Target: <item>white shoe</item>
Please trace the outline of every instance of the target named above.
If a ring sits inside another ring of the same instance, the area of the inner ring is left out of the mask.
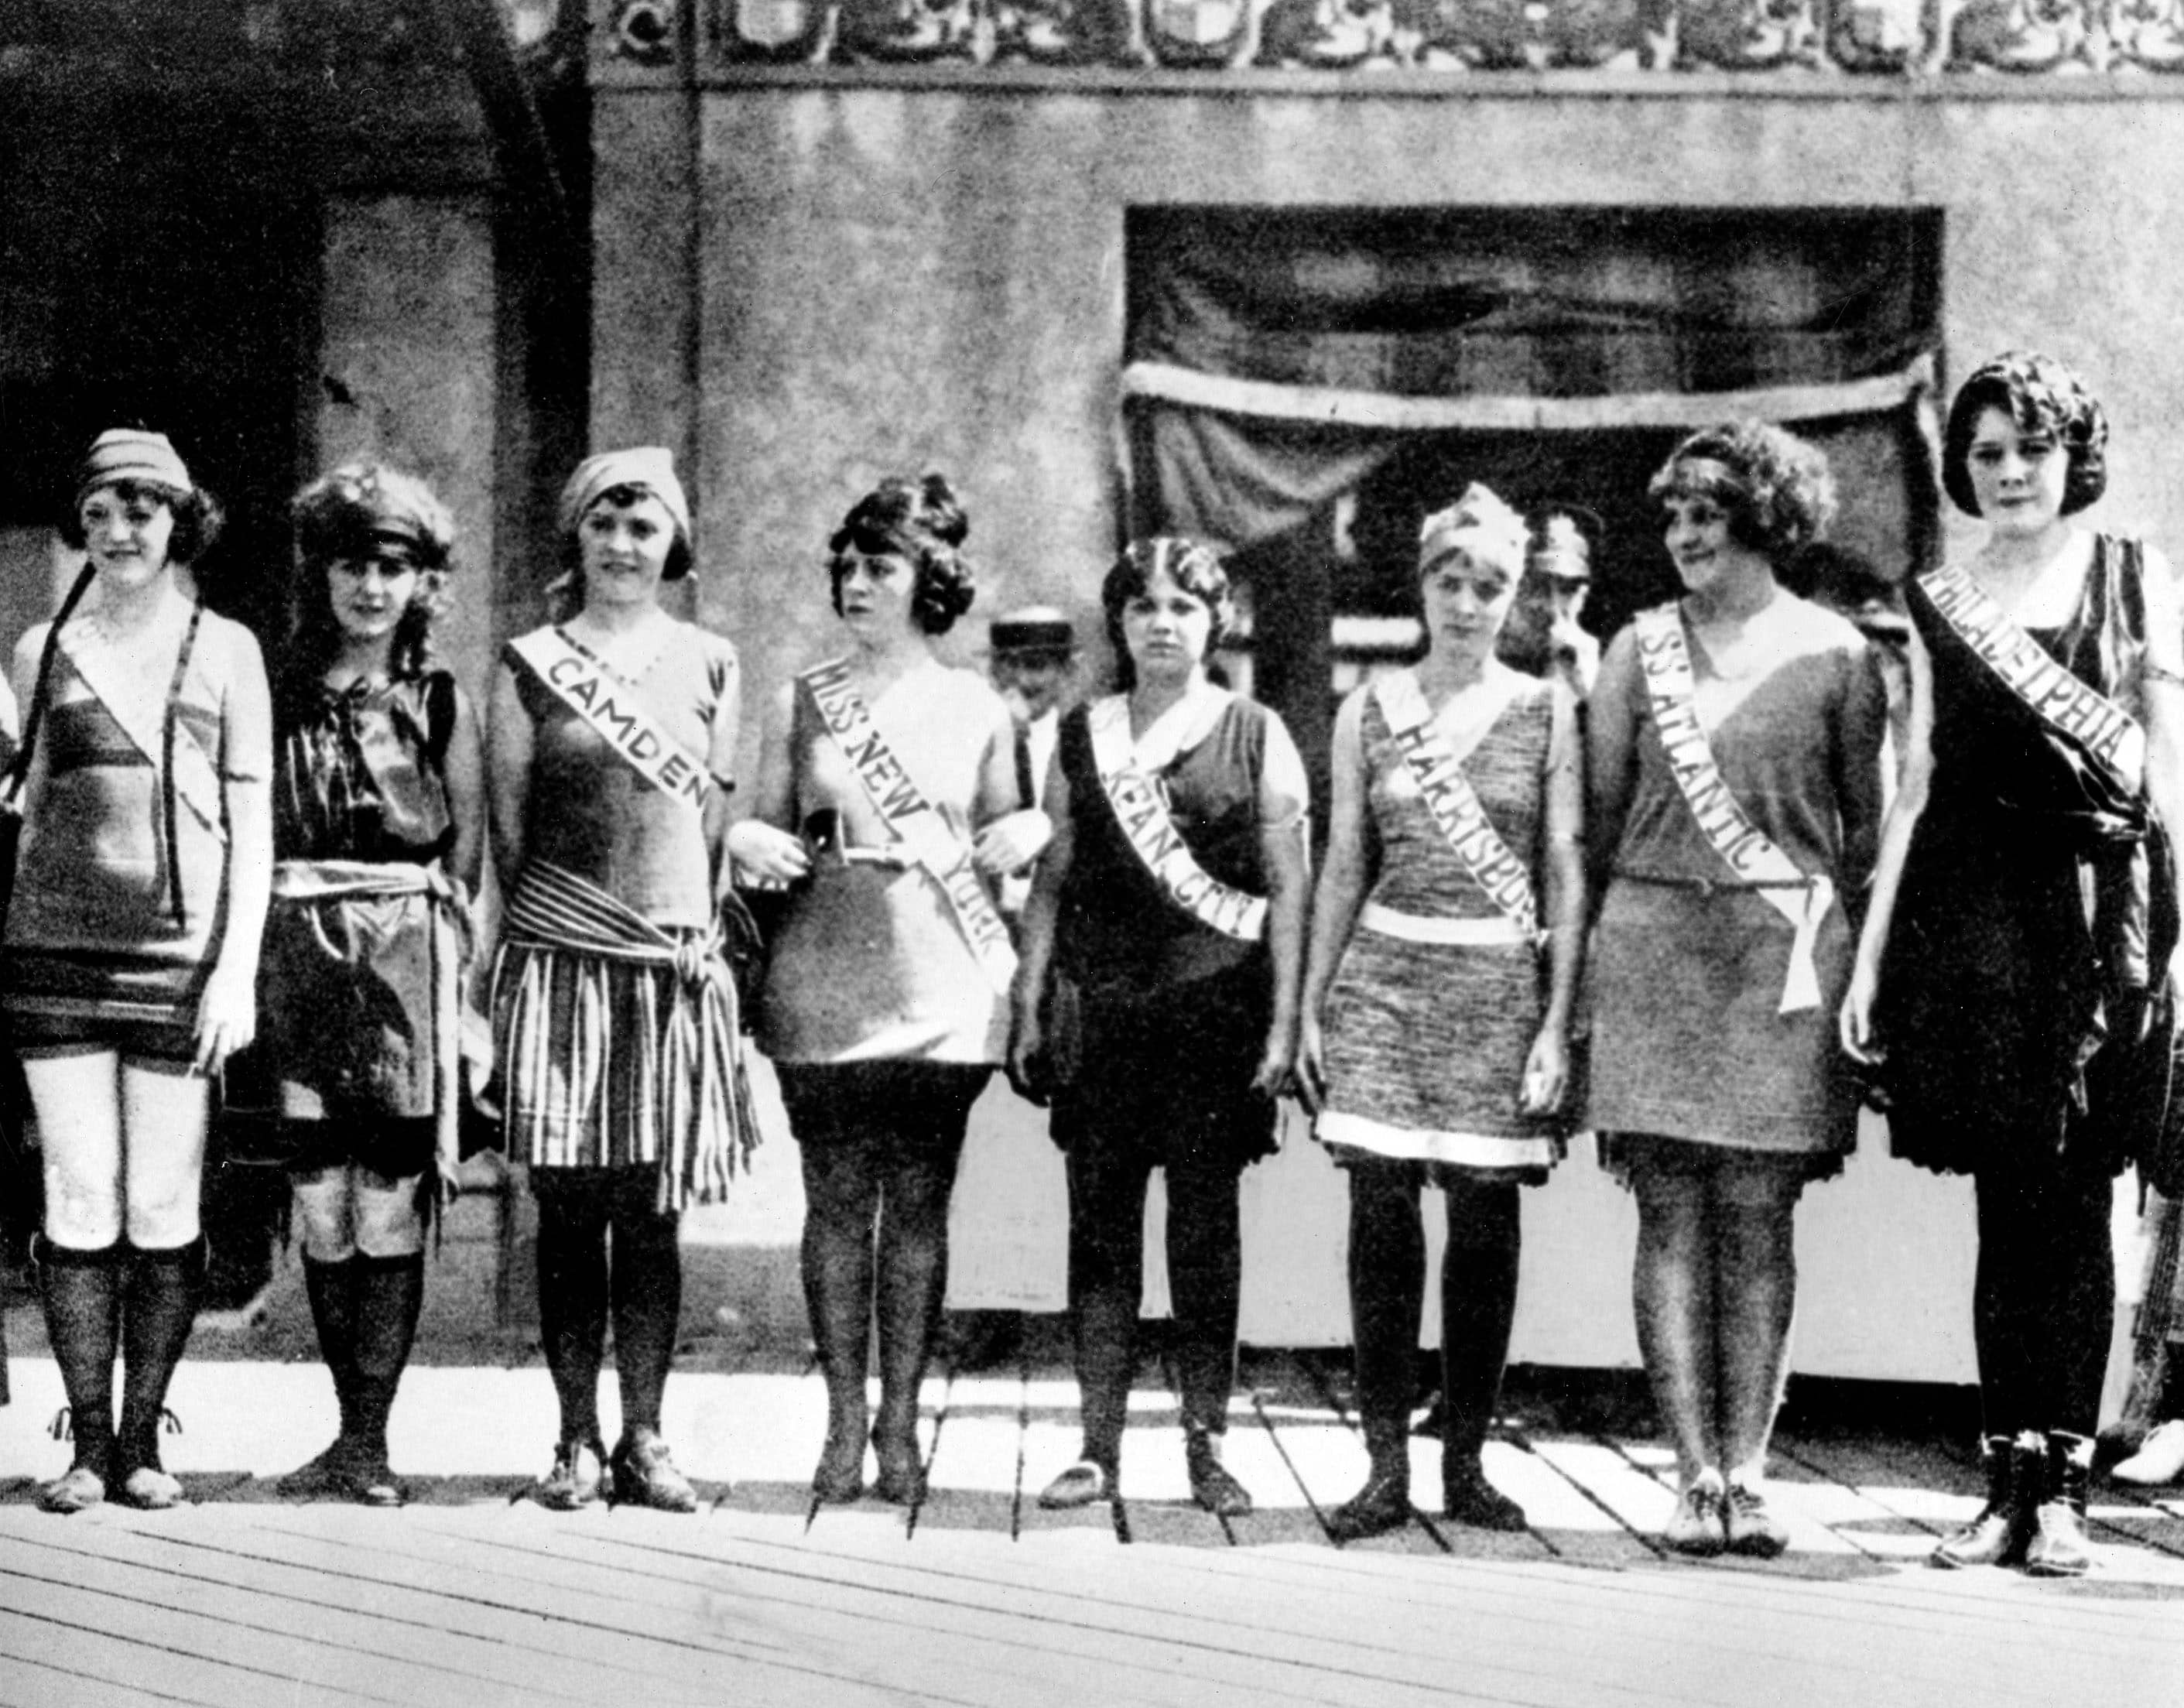
[[[2184,1471],[2184,1419],[2172,1419],[2156,1427],[2145,1438],[2138,1452],[2114,1466],[2111,1474],[2116,1480],[2138,1485],[2159,1485],[2174,1483]]]

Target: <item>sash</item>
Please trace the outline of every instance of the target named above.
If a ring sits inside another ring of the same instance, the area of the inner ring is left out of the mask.
[[[2052,658],[2009,617],[1963,566],[1951,564],[1919,577],[1919,585],[1941,617],[2000,683],[2053,731],[2068,737],[2086,750],[2120,787],[2135,795],[2142,790],[2147,741],[2143,727],[2126,711]]]
[[[1462,770],[1461,761],[1435,725],[1431,711],[1413,671],[1404,669],[1375,680],[1373,693],[1398,749],[1439,831],[1466,869],[1526,940],[1536,946],[1545,939],[1539,926],[1536,899],[1529,874],[1496,832]]]
[[[459,983],[471,949],[470,921],[461,887],[441,868],[415,864],[291,859],[277,862],[272,874],[271,899],[276,904],[426,896],[432,899],[430,937],[436,1147],[443,1177],[450,1177],[460,1161],[461,1034],[465,1015]]]
[[[632,689],[559,628],[547,628],[516,638],[509,644],[558,699],[576,713],[633,771],[658,792],[694,815],[701,812],[715,787],[706,765],[693,757],[661,727]]]
[[[1696,714],[1693,672],[1677,607],[1668,604],[1640,612],[1634,620],[1637,648],[1655,724],[1676,782],[1703,837],[1733,873],[1791,924],[1796,932],[1778,1013],[1786,1015],[1817,1008],[1821,1001],[1814,957],[1818,927],[1834,900],[1834,886],[1827,874],[1807,875],[1751,821],[1721,776]]]
[[[192,604],[176,593],[161,615],[176,626],[176,667],[170,680],[129,670],[80,623],[63,630],[58,644],[75,674],[157,773],[164,773],[170,793],[206,827],[225,840],[226,834],[219,771],[195,732],[179,717],[173,719],[171,748],[169,741],[168,702],[180,693],[188,659],[181,648],[194,634]]]
[[[1095,765],[1109,804],[1130,847],[1170,901],[1206,927],[1241,941],[1257,942],[1263,937],[1268,902],[1228,886],[1206,873],[1174,827],[1162,794],[1141,765],[1131,734],[1128,696],[1118,694],[1100,698],[1088,708],[1087,716]]]
[[[995,993],[1006,996],[1012,987],[1017,960],[1008,932],[973,863],[970,848],[920,790],[878,730],[865,702],[850,682],[846,657],[820,665],[797,678],[810,693],[828,735],[853,769],[869,799],[913,859],[939,887],[956,928]]]

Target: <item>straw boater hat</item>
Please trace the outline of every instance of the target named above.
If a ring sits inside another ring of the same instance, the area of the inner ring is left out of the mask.
[[[989,641],[992,651],[997,656],[1062,659],[1073,656],[1078,647],[1073,626],[1067,614],[1057,608],[1042,605],[1024,608],[995,618],[989,626]]]

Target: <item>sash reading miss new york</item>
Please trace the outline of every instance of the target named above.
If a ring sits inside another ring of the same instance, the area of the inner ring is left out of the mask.
[[[1826,874],[1807,875],[1751,821],[1722,777],[1696,712],[1695,681],[1678,609],[1671,604],[1641,611],[1634,620],[1638,653],[1656,725],[1673,774],[1702,835],[1734,874],[1791,925],[1796,932],[1778,1013],[1786,1015],[1817,1008],[1821,1002],[1814,958],[1818,926],[1835,899],[1832,882]]]
[[[874,724],[869,709],[849,681],[848,660],[839,658],[814,668],[798,678],[812,698],[827,731],[853,768],[867,797],[923,871],[938,885],[959,932],[995,992],[1006,994],[1013,981],[1017,959],[1006,930],[972,861],[971,850],[923,795]]]
[[[1175,829],[1161,793],[1139,765],[1131,734],[1128,697],[1114,694],[1095,703],[1087,712],[1095,764],[1108,803],[1134,853],[1172,902],[1206,926],[1240,941],[1255,942],[1263,937],[1268,902],[1219,882],[1204,871]]]

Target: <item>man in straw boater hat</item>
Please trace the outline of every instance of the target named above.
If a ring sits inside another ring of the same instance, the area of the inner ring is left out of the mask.
[[[1021,804],[1030,809],[1039,804],[1056,747],[1061,715],[1072,699],[1078,648],[1073,625],[1066,613],[1053,606],[1038,605],[1017,609],[994,619],[989,627],[990,676],[1009,706],[1017,728],[1015,765]],[[1000,904],[1011,920],[1020,913],[1028,893],[1028,870],[1004,879]]]

